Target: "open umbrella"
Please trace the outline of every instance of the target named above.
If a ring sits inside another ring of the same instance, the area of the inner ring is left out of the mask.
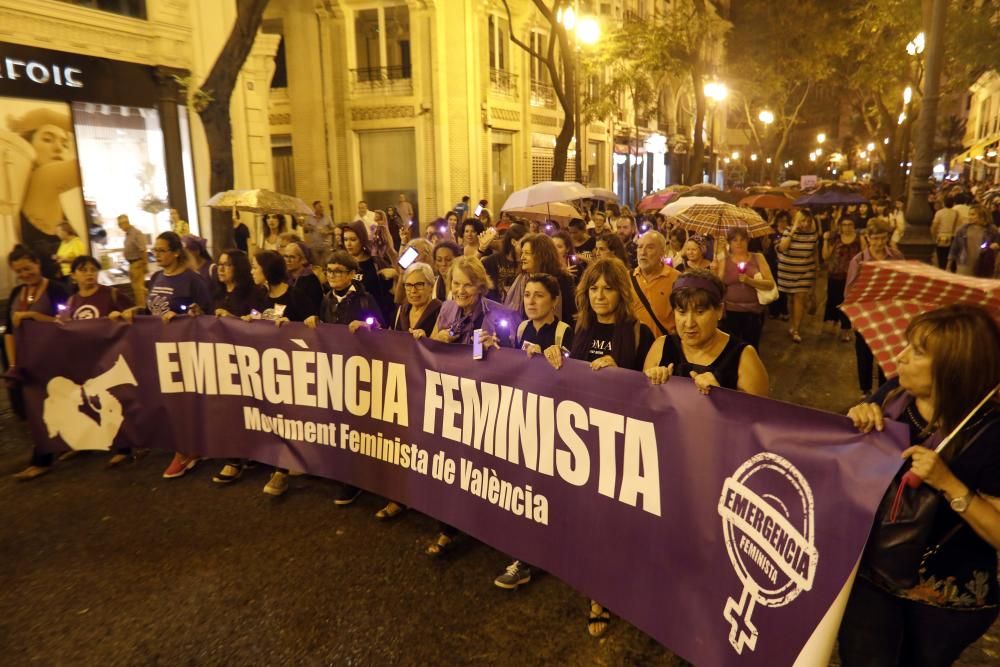
[[[679,193],[675,191],[669,191],[664,189],[652,193],[643,198],[637,205],[637,211],[643,212],[648,211],[655,211],[660,209],[668,203],[676,199]]]
[[[520,208],[510,208],[503,211],[506,213],[532,220],[543,222],[547,219],[552,219],[564,225],[572,218],[582,218],[581,213],[573,206],[567,203],[559,202],[548,204],[543,204]]]
[[[832,206],[869,203],[869,198],[850,187],[840,184],[833,184],[829,185],[822,185],[813,191],[795,200],[793,205],[801,207],[809,207]]]
[[[660,212],[672,219],[676,225],[691,232],[719,238],[723,237],[730,228],[744,228],[751,238],[766,236],[772,232],[771,228],[753,209],[743,208],[707,197],[689,197],[680,199],[665,206]]]
[[[619,202],[619,196],[612,191],[602,188],[590,188],[592,194],[590,198],[615,203]]]
[[[793,208],[793,200],[789,197],[783,194],[755,194],[744,198],[739,201],[740,206],[748,206],[753,208],[774,209],[781,209],[785,210]]]
[[[885,373],[890,376],[896,372],[895,358],[905,346],[905,330],[912,318],[918,314],[944,306],[959,303],[975,304],[985,307],[1000,324],[1000,280],[960,276],[917,261],[878,261],[864,263],[841,308],[864,338]]]
[[[703,198],[712,198],[717,201],[732,204],[737,204],[746,193],[728,192],[717,189],[711,189],[701,186],[697,186],[679,195],[678,199],[694,197]]]
[[[217,193],[208,200],[205,205],[215,209],[245,211],[259,214],[312,215],[314,210],[299,198],[274,192],[266,189],[252,189],[250,190],[229,190]]]
[[[521,208],[544,204],[589,198],[593,196],[591,190],[575,182],[551,181],[544,181],[512,193],[504,204],[501,210],[505,211],[514,208]]]

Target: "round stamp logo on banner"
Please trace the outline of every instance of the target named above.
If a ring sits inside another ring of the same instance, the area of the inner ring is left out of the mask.
[[[739,655],[745,646],[755,651],[758,632],[750,619],[755,606],[780,607],[789,603],[802,592],[812,590],[818,557],[814,541],[815,518],[813,493],[806,479],[788,460],[778,455],[764,452],[746,461],[724,482],[718,506],[729,559],[744,587],[739,601],[728,598],[723,614],[730,627],[729,641]]]

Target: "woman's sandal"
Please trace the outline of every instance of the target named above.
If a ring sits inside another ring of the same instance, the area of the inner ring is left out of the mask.
[[[455,539],[441,532],[437,537],[436,541],[432,543],[426,548],[425,553],[430,556],[437,557],[444,555],[452,548]]]
[[[794,330],[789,330],[789,334],[793,342],[798,344],[802,342],[802,339],[798,331]]]
[[[599,603],[591,600],[590,615],[588,619],[588,631],[591,636],[598,637],[604,634],[608,628],[610,621],[610,614],[608,610]]]
[[[404,511],[405,511],[406,507],[392,501],[390,501],[386,506],[378,511],[375,516],[379,520],[388,520],[396,517]]]

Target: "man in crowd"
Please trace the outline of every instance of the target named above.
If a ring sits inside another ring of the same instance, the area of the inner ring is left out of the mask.
[[[414,210],[412,204],[407,199],[404,193],[399,194],[399,199],[397,207],[397,211],[404,225],[412,225],[414,214]]]
[[[317,200],[312,203],[313,215],[305,220],[303,226],[306,242],[312,252],[314,263],[319,266],[325,266],[326,258],[331,248],[331,241],[334,231],[334,226],[330,217],[326,215],[321,201]]]
[[[673,285],[680,275],[678,271],[663,262],[667,247],[666,239],[658,231],[652,230],[644,233],[639,239],[636,245],[638,266],[631,273],[632,286],[636,296],[634,314],[639,321],[649,327],[657,338],[674,330],[674,317],[669,300]]]
[[[458,214],[458,222],[461,223],[465,218],[469,211],[470,195],[462,196],[461,202],[455,205],[454,211]]]
[[[119,227],[125,234],[125,239],[123,253],[129,264],[129,276],[133,292],[133,299],[136,304],[145,304],[146,296],[145,282],[147,270],[147,257],[146,238],[145,234],[131,224],[127,215],[123,214],[118,216],[117,221]]]
[[[363,222],[366,226],[366,228],[375,224],[375,219],[374,212],[370,211],[366,201],[362,200],[358,202],[358,208],[357,206],[358,214],[354,220]]]
[[[637,231],[635,227],[633,218],[626,216],[621,216],[616,219],[615,224],[616,231],[625,248],[629,267],[634,269],[637,265],[637,244],[635,239]]]
[[[581,218],[572,218],[568,224],[567,229],[573,244],[573,253],[585,262],[590,263],[592,253],[596,246],[595,238],[591,236],[587,233],[587,224]]]
[[[598,237],[602,234],[611,231],[607,224],[607,218],[605,213],[601,211],[593,211],[591,214],[590,224],[586,227],[591,232],[593,236]]]

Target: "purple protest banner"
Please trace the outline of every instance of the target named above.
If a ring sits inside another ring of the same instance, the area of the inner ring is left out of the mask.
[[[134,446],[155,447],[211,458],[244,457],[354,484],[425,512],[507,553],[555,574],[696,664],[792,665],[848,581],[868,534],[878,502],[900,464],[903,427],[861,437],[845,418],[721,389],[703,397],[686,378],[653,387],[642,374],[614,368],[596,371],[571,359],[557,372],[543,359],[512,350],[491,350],[483,361],[472,361],[471,348],[432,342],[389,331],[349,333],[346,327],[289,325],[200,317],[163,322],[139,317],[133,326],[101,320],[53,324],[28,322],[19,330],[18,360],[36,443],[48,451]]]

